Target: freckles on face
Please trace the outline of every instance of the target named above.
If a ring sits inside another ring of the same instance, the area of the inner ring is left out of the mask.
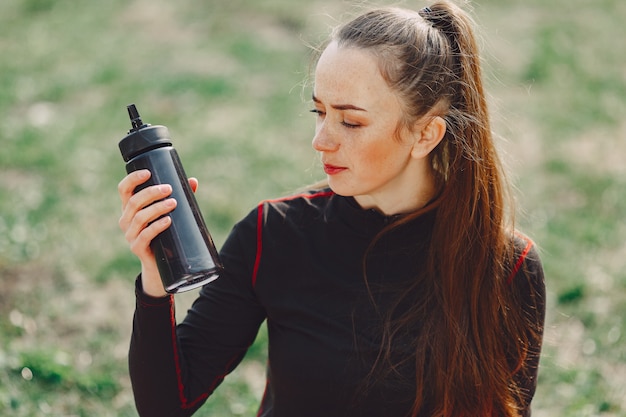
[[[396,138],[396,130],[403,114],[400,100],[387,84],[380,71],[376,58],[367,51],[350,47],[339,47],[334,41],[326,49],[320,58],[316,69],[314,95],[315,111],[318,115],[315,137],[313,143],[314,148],[319,151],[324,164],[344,168],[340,171],[327,170],[329,183],[335,192],[344,195],[357,195],[375,192],[400,176],[410,159],[411,145]]]

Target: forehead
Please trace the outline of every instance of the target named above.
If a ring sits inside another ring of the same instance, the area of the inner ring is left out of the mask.
[[[343,101],[347,103],[372,106],[377,103],[383,104],[389,101],[397,101],[396,95],[390,88],[380,72],[377,58],[366,50],[352,47],[339,47],[336,42],[331,42],[321,55],[316,67],[315,76],[314,95],[324,102]]]

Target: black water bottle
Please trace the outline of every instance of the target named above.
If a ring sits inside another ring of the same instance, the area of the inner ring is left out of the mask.
[[[172,188],[171,197],[176,199],[178,205],[169,215],[172,221],[169,227],[153,239],[151,245],[165,289],[168,293],[178,293],[202,286],[216,279],[222,268],[214,243],[204,221],[177,152],[173,147],[169,132],[166,126],[143,124],[135,105],[131,104],[127,108],[133,127],[119,143],[119,147],[126,166],[127,173],[146,168],[152,173],[150,179],[135,190],[136,192],[150,185],[169,184]]]

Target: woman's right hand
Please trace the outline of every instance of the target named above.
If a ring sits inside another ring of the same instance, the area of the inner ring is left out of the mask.
[[[171,223],[171,217],[166,215],[176,207],[176,201],[172,198],[167,198],[172,192],[171,186],[166,184],[150,186],[134,193],[135,188],[144,183],[150,178],[151,174],[149,170],[139,170],[131,173],[121,180],[118,186],[118,190],[122,203],[122,214],[119,220],[119,226],[124,233],[131,250],[140,260],[142,269],[142,283],[145,294],[158,297],[168,294],[164,290],[156,264],[155,257],[150,247],[150,242],[160,233],[169,227]]]

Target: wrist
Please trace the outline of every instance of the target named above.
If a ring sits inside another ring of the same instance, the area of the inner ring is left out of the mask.
[[[163,286],[160,275],[158,269],[155,264],[151,265],[147,265],[142,263],[141,282],[142,287],[144,294],[155,298],[159,298],[164,297],[168,295]]]

